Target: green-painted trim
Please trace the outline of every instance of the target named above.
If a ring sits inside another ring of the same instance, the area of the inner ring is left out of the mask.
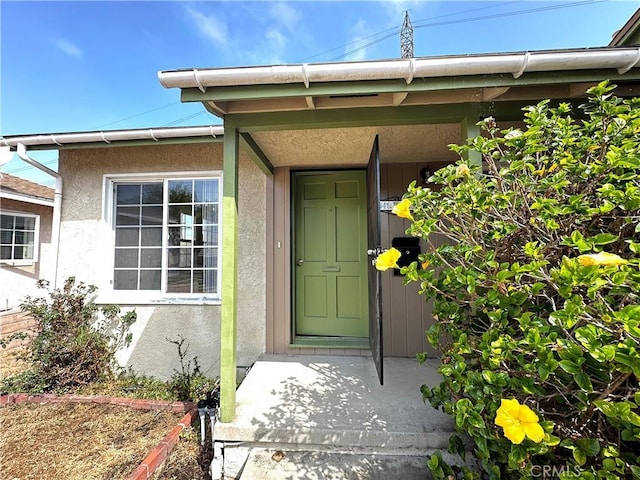
[[[477,124],[477,118],[467,117],[461,121],[461,140],[464,144],[470,138],[474,138],[480,135],[480,128]],[[475,165],[482,168],[482,157],[481,153],[475,150],[471,150],[464,155],[465,159],[468,160],[471,165]]]
[[[236,376],[237,306],[238,244],[238,174],[239,152],[239,134],[237,129],[230,128],[226,130],[226,134],[224,138],[223,159],[222,248],[222,280],[220,374],[220,394],[221,398],[220,413],[222,422],[232,422],[235,415],[236,399]]]
[[[196,144],[209,143],[219,143],[223,141],[223,136],[218,134],[215,138],[211,136],[203,137],[190,137],[171,139],[160,139],[156,141],[152,139],[144,140],[118,141],[112,141],[108,143],[100,141],[96,142],[71,143],[62,145],[50,144],[27,145],[28,150],[68,150],[85,149],[108,148],[143,146],[174,145]]]
[[[266,155],[252,137],[249,133],[241,133],[240,136],[243,145],[247,150],[249,155],[260,169],[267,175],[271,176],[273,175],[274,167]]]
[[[301,83],[273,85],[252,85],[209,88],[205,93],[196,88],[186,88],[181,90],[181,102],[212,102],[241,101],[295,97],[341,95],[376,94],[404,92],[423,92],[473,88],[535,86],[600,81],[605,78],[614,81],[640,79],[640,69],[633,69],[623,75],[612,69],[591,70],[543,72],[526,73],[515,79],[512,74],[496,74],[424,78],[417,78],[409,85],[403,79],[391,80],[366,80],[347,82],[333,82],[313,83],[307,88]]]
[[[293,341],[289,346],[291,348],[323,348],[330,349],[334,348],[357,349],[369,349],[369,338],[349,337],[322,337],[296,336]]]
[[[422,124],[460,123],[462,119],[475,113],[487,115],[490,110],[495,115],[499,114],[501,120],[521,120],[523,116],[522,108],[532,103],[525,101],[518,102],[476,103],[390,107],[379,107],[321,110],[316,110],[226,115],[225,120],[225,126],[239,127],[242,132],[273,130],[286,130],[374,126]]]

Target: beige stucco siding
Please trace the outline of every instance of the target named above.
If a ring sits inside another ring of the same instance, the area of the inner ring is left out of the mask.
[[[105,220],[105,175],[132,173],[217,172],[222,170],[222,143],[88,149],[61,151],[59,169],[64,179],[64,187],[58,279],[73,275],[80,280],[99,286],[99,301],[118,304],[118,293],[110,290],[113,228]],[[204,371],[212,375],[217,374],[219,369],[220,335],[220,305],[178,301],[164,304],[122,304],[123,309],[135,309],[139,317],[133,328],[134,339],[131,348],[120,353],[121,363],[132,366],[138,372],[166,378],[179,366],[176,347],[165,340],[184,336],[189,344],[189,358],[196,355]],[[245,154],[241,152],[239,168],[238,335],[238,365],[250,365],[265,348],[265,176]]]
[[[24,202],[11,199],[0,199],[0,211],[8,213],[19,213],[34,214],[39,216],[39,232],[38,261],[25,265],[12,265],[0,262],[0,310],[10,309],[17,309],[27,295],[39,295],[44,292],[37,288],[36,282],[40,279],[52,280],[51,276],[53,258],[51,254],[51,241],[52,207]]]

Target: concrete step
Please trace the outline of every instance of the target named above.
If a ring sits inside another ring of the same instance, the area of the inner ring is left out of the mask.
[[[284,451],[280,450],[256,448],[251,450],[245,465],[240,473],[239,480],[348,480],[423,480],[431,477],[426,463],[429,456],[388,455],[377,453],[351,453],[327,451]],[[234,478],[225,474],[225,480]]]

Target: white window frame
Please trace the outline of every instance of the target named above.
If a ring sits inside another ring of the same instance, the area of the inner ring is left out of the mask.
[[[0,264],[15,266],[26,266],[36,264],[39,260],[40,229],[40,215],[28,212],[9,210],[2,210],[0,214],[17,217],[35,218],[34,233],[33,258],[29,259],[0,259]]]
[[[103,195],[102,218],[110,233],[108,244],[109,251],[105,253],[110,260],[103,265],[107,270],[103,275],[103,288],[99,289],[98,302],[103,303],[132,304],[210,304],[217,305],[221,304],[222,232],[222,184],[222,171],[194,171],[112,174],[103,174]],[[183,180],[218,179],[218,225],[217,246],[218,250],[217,261],[217,293],[172,293],[166,292],[167,274],[168,208],[163,208],[163,237],[162,242],[161,290],[115,290],[113,286],[115,259],[115,184],[131,183],[162,182],[164,186],[163,192],[163,206],[167,207],[169,194],[167,186],[168,180]]]

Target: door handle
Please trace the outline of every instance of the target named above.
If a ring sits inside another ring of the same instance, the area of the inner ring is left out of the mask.
[[[296,265],[298,266],[302,266],[304,262],[304,260],[303,259],[299,259],[296,261]]]

